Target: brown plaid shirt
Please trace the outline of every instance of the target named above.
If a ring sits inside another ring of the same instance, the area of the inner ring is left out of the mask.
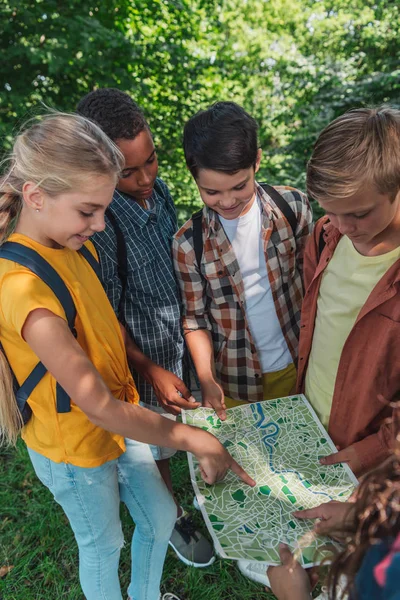
[[[196,262],[193,244],[193,232],[191,219],[175,234],[172,247],[176,273],[181,288],[183,303],[183,328],[186,332],[199,329],[208,329],[211,333],[213,342],[216,377],[227,396],[238,400],[259,401],[263,398],[262,375],[260,363],[247,321],[244,287],[237,259],[216,212],[206,206],[203,210],[203,253],[200,272]],[[262,215],[262,237],[267,270],[277,315],[286,341],[294,361],[297,357],[300,314],[303,293],[302,276],[304,248],[312,229],[312,212],[306,196],[294,188],[276,187],[290,205],[297,217],[297,228],[295,241],[289,223],[266,192],[257,183],[257,199]]]

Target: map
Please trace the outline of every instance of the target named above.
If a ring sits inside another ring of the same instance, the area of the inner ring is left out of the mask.
[[[257,482],[253,489],[243,483],[230,471],[222,482],[210,486],[202,480],[197,461],[193,455],[188,454],[192,483],[204,518],[214,542],[215,549],[222,558],[262,561],[272,564],[280,564],[278,548],[280,542],[287,543],[301,564],[306,567],[321,563],[322,559],[330,555],[334,543],[328,538],[315,535],[312,531],[313,521],[295,519],[292,511],[313,507],[330,500],[344,501],[350,496],[358,482],[346,464],[321,466],[318,459],[337,450],[304,395],[296,395],[228,409],[226,421],[221,421],[212,409],[203,408],[182,412],[184,422],[204,429],[216,436],[235,459]]]

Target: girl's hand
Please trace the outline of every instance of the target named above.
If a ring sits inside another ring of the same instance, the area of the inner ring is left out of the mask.
[[[216,438],[216,437],[198,428],[195,434],[197,434],[196,447],[192,451],[198,459],[201,473],[203,479],[207,484],[212,484],[223,480],[228,470],[232,470],[243,482],[252,487],[254,487],[256,483],[233,458]]]
[[[289,548],[286,544],[280,544],[279,550],[282,566],[270,566],[267,570],[267,575],[269,579],[272,592],[274,593],[278,600],[310,600],[312,597],[312,588],[311,583],[306,571],[294,558]]]
[[[204,408],[205,407],[214,409],[218,417],[222,420],[226,420],[226,407],[224,399],[224,393],[221,387],[214,381],[209,381],[205,383],[201,383],[202,400]]]

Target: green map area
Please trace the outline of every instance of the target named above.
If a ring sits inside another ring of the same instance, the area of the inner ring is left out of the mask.
[[[290,545],[303,567],[318,563],[330,552],[327,538],[316,536],[312,533],[313,521],[294,519],[292,511],[313,507],[330,500],[344,501],[349,497],[357,483],[356,478],[347,466],[342,464],[327,466],[319,465],[318,458],[336,451],[335,447],[304,396],[299,395],[246,405],[227,410],[227,421],[221,421],[212,409],[200,408],[194,411],[184,411],[183,422],[205,429],[217,437],[237,461],[257,482],[256,488],[250,488],[240,481],[232,472],[228,473],[224,481],[210,486],[202,480],[196,459],[188,454],[192,481],[202,512],[218,553],[224,558],[266,561],[270,564],[279,564],[278,546],[281,541]]]

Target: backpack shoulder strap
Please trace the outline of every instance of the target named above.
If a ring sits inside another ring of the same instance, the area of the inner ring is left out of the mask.
[[[125,239],[120,227],[117,222],[117,220],[110,208],[107,208],[106,213],[105,213],[110,223],[116,237],[117,253],[117,270],[119,279],[120,279],[122,290],[118,309],[118,313],[120,314],[125,296],[127,286],[128,268],[128,264],[127,249]]]
[[[90,251],[86,246],[82,246],[78,252],[83,256],[92,268],[101,282],[101,275],[99,263]]]
[[[265,183],[260,183],[260,185],[264,190],[273,200],[283,214],[287,220],[292,230],[293,237],[295,237],[297,226],[297,220],[296,216],[294,212],[288,203],[278,191],[273,187]]]
[[[68,325],[75,338],[76,336],[75,324],[76,312],[76,308],[70,293],[63,280],[51,265],[34,250],[15,242],[6,242],[0,248],[0,258],[12,261],[28,268],[45,282],[57,297],[64,309],[67,319]],[[20,387],[16,394],[18,405],[22,415],[24,411],[26,402],[33,390],[41,380],[47,371],[43,364],[39,362]],[[57,382],[57,412],[68,412],[71,410],[70,405],[70,400],[68,396],[61,386]]]
[[[203,252],[203,244],[202,225],[202,221],[203,209],[201,209],[192,215],[193,239],[193,243],[194,249],[197,265],[200,272],[201,263]]]

